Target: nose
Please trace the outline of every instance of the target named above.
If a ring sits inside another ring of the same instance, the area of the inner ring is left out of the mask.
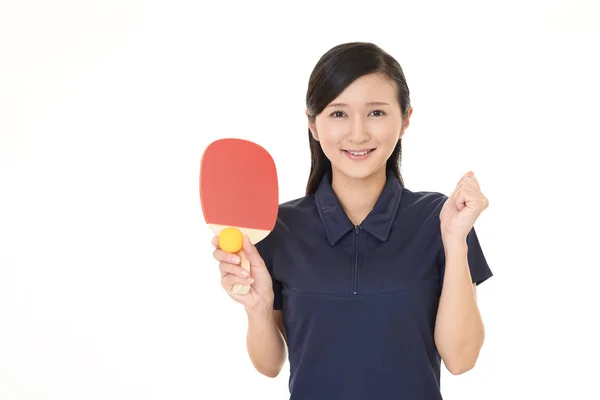
[[[367,129],[367,125],[361,115],[357,115],[352,120],[348,136],[348,140],[354,143],[362,143],[368,141],[370,136]]]

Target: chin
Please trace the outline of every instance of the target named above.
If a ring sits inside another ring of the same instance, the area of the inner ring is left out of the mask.
[[[351,179],[361,180],[362,179],[367,179],[380,174],[381,172],[385,177],[385,170],[386,166],[385,163],[381,166],[365,165],[345,166],[341,168],[337,168],[338,172]]]

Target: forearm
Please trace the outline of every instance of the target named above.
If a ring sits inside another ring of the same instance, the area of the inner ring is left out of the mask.
[[[448,370],[455,375],[465,372],[473,367],[477,359],[484,340],[484,327],[477,303],[475,289],[473,285],[468,265],[467,254],[467,244],[463,242],[455,242],[447,241],[444,245],[446,261],[444,279],[436,321],[435,340],[438,350]]]
[[[270,377],[276,377],[279,373],[285,361],[286,355],[286,351],[285,342],[277,326],[274,316],[273,309],[265,310],[251,311],[247,312],[248,318],[247,347],[248,353],[255,368],[261,373]]]

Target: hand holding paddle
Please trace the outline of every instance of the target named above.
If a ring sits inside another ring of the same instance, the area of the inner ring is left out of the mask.
[[[218,236],[218,245],[221,250],[240,257],[241,267],[251,274],[250,263],[242,250],[243,236],[247,235],[252,245],[266,237],[273,229],[276,221],[278,209],[278,183],[275,165],[271,156],[264,148],[255,143],[246,140],[229,138],[212,142],[203,152],[200,169],[200,198],[205,220],[214,234]],[[250,289],[250,284],[236,283],[232,289],[232,294],[246,294]]]
[[[247,239],[244,243],[243,251],[250,264],[252,277],[239,265],[240,259],[234,254],[229,253],[219,248],[219,237],[215,236],[212,241],[213,246],[216,248],[213,253],[213,257],[219,262],[219,267],[221,275],[221,285],[230,296],[236,301],[244,305],[247,310],[254,310],[259,309],[272,310],[274,295],[272,282],[270,274],[262,258],[254,246]],[[238,285],[242,286],[249,285],[250,289],[248,293],[244,295],[239,295],[231,292]]]

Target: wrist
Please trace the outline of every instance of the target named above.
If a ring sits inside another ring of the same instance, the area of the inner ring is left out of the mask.
[[[262,306],[261,308],[247,309],[247,321],[250,328],[251,326],[253,330],[262,332],[266,329],[273,323],[273,314],[272,310],[268,310]]]
[[[463,238],[451,237],[443,237],[442,240],[444,248],[445,255],[451,254],[462,253],[466,253],[468,250],[468,246],[466,242],[466,238],[462,237]]]
[[[266,296],[266,299],[263,301],[259,301],[255,306],[251,307],[245,307],[245,310],[250,321],[256,321],[267,320],[272,317],[273,305],[274,300],[272,296]]]

